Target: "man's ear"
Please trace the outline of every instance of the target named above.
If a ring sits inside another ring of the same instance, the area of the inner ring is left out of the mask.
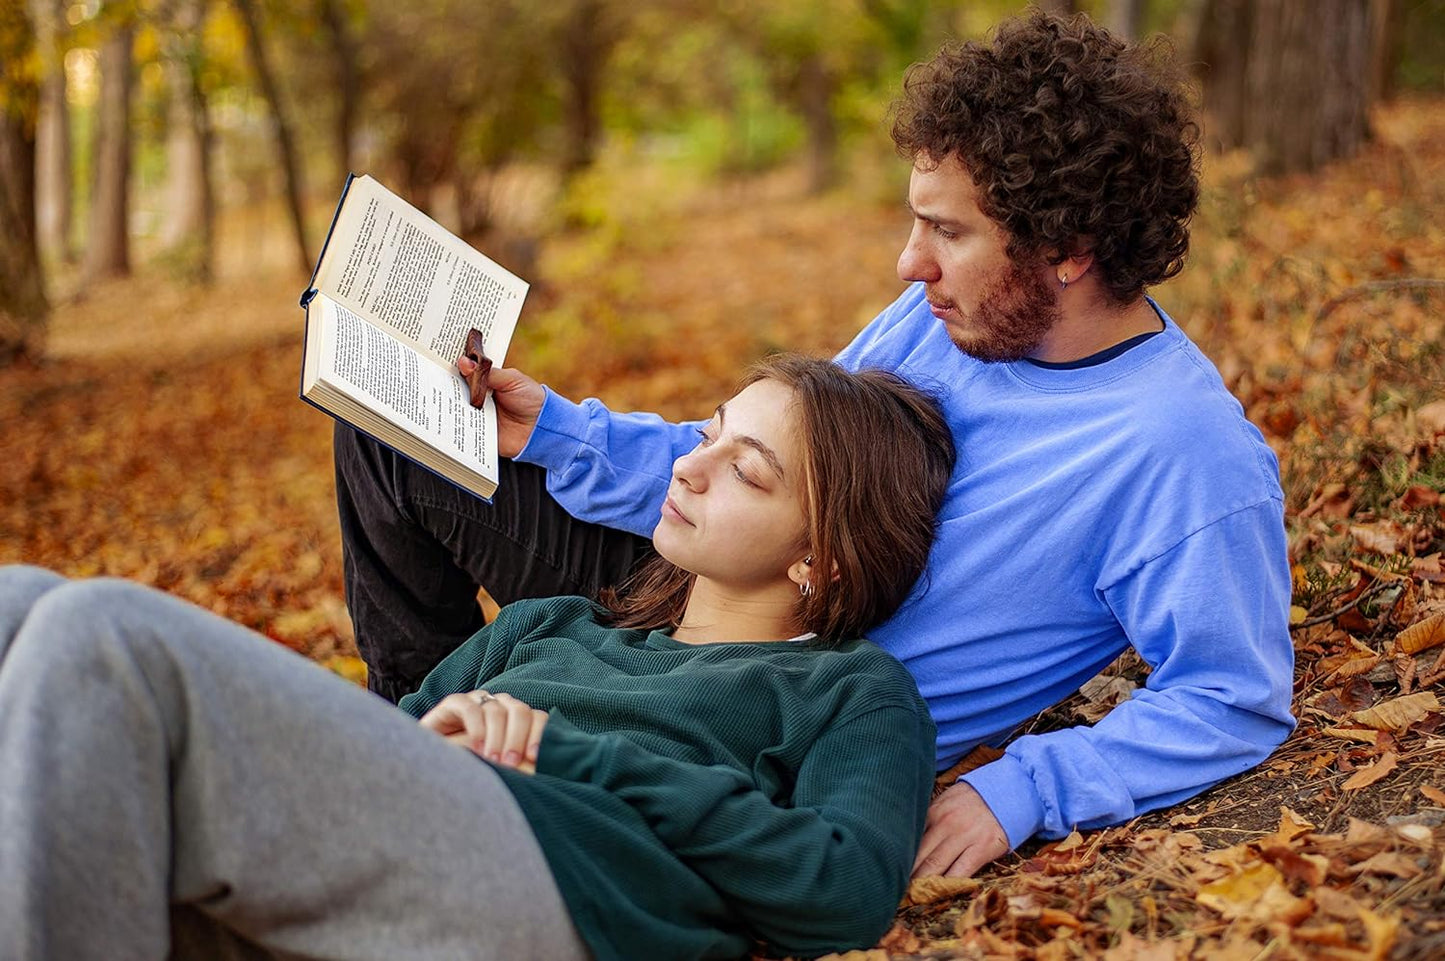
[[[1083,279],[1091,268],[1094,261],[1092,251],[1086,251],[1066,257],[1055,266],[1055,271],[1061,290]]]

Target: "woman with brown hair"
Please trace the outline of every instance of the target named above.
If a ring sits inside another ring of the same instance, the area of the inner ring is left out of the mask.
[[[75,583],[26,567],[0,573],[0,928],[25,958],[304,957],[349,958],[738,958],[756,947],[797,956],[870,945],[886,930],[908,875],[932,784],[935,730],[908,672],[861,634],[915,594],[955,455],[948,428],[932,401],[889,373],[848,373],[828,362],[781,356],[761,363],[701,430],[697,449],[679,458],[653,538],[658,556],[600,605],[579,597],[516,602],[447,658],[401,706],[421,723],[248,632],[153,590],[111,581]]]

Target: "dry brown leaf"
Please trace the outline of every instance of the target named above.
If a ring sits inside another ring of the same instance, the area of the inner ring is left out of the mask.
[[[1344,840],[1345,844],[1352,847],[1379,844],[1388,844],[1390,840],[1389,834],[1385,827],[1350,816]]]
[[[1075,929],[1080,929],[1084,927],[1084,923],[1072,913],[1060,909],[1045,907],[1040,911],[1039,918],[1041,923],[1050,927],[1065,927]]]
[[[977,879],[971,878],[934,876],[917,878],[910,881],[901,906],[928,904],[965,894],[971,894],[978,890],[980,883]]]
[[[1426,824],[1418,823],[1407,823],[1394,826],[1395,833],[1404,840],[1424,850],[1430,850],[1434,848],[1435,844],[1434,832]]]
[[[1057,852],[1065,852],[1074,850],[1083,844],[1084,838],[1076,828],[1067,836],[1056,844],[1051,846],[1051,850]]]
[[[1427,556],[1414,558],[1411,563],[1411,571],[1412,575],[1424,581],[1433,582],[1445,582],[1445,568],[1442,568],[1441,556],[1439,552]]]
[[[1291,941],[1326,947],[1346,948],[1354,946],[1343,923],[1332,922],[1327,924],[1302,925],[1291,932]]]
[[[1385,555],[1393,555],[1400,551],[1405,535],[1398,523],[1387,521],[1371,525],[1351,525],[1349,531],[1359,549],[1367,552]]]
[[[1419,788],[1420,793],[1429,800],[1438,805],[1445,806],[1445,793],[1429,785],[1421,785]]]
[[[1004,751],[981,743],[951,767],[936,777],[932,794],[935,798],[954,785],[962,775],[1003,756]]]
[[[1404,579],[1404,575],[1378,566],[1372,565],[1358,559],[1350,559],[1348,563],[1350,568],[1358,571],[1368,576],[1359,581],[1351,591],[1344,596],[1341,600],[1352,600],[1370,586],[1371,581],[1396,581]],[[1380,553],[1395,553],[1394,551]]]
[[[1348,711],[1353,712],[1363,711],[1376,705],[1379,701],[1379,693],[1367,677],[1361,676],[1355,676],[1346,680],[1344,684],[1338,689],[1340,701]]]
[[[1382,961],[1387,957],[1398,936],[1400,922],[1398,916],[1385,916],[1357,903],[1356,908],[1370,942],[1368,949],[1370,961]]]
[[[1436,400],[1419,407],[1415,412],[1416,421],[1418,425],[1436,434],[1445,433],[1445,400]]]
[[[1358,900],[1349,893],[1333,887],[1323,886],[1311,893],[1319,913],[1343,921],[1351,921],[1357,919],[1362,906]]]
[[[1413,877],[1421,873],[1422,869],[1415,859],[1399,852],[1385,851],[1376,854],[1350,867],[1349,874],[1373,874],[1386,875],[1403,879]]]
[[[1426,714],[1440,709],[1440,702],[1433,692],[1423,691],[1381,702],[1372,707],[1354,712],[1352,717],[1358,722],[1377,729],[1401,731]]]
[[[1280,805],[1280,817],[1279,824],[1274,837],[1286,845],[1299,836],[1315,829],[1315,825],[1304,818],[1288,807]]]
[[[1117,944],[1105,951],[1102,961],[1181,961],[1189,956],[1189,952],[1180,953],[1181,945],[1171,941],[1147,942],[1126,930],[1121,933]]]
[[[1321,729],[1321,733],[1330,737],[1370,744],[1374,744],[1377,732],[1374,728],[1349,728],[1332,727]],[[1326,763],[1333,760],[1333,755],[1323,755]]]
[[[1413,688],[1418,669],[1416,660],[1410,656],[1400,655],[1393,660],[1393,669],[1402,695],[1407,695],[1413,692]]]
[[[1322,884],[1328,876],[1330,864],[1329,859],[1321,855],[1302,853],[1290,850],[1285,850],[1271,855],[1270,860],[1288,880],[1301,882],[1312,889]]]
[[[1395,638],[1395,649],[1401,653],[1413,655],[1445,643],[1445,613],[1440,613],[1425,619],[1401,631]]]
[[[907,954],[918,953],[922,948],[922,944],[919,938],[908,928],[900,923],[895,923],[879,942],[877,947],[887,952],[895,952]]]
[[[1342,790],[1351,791],[1366,787],[1379,781],[1395,770],[1398,765],[1398,756],[1392,752],[1387,752],[1376,761],[1364,768],[1358,769],[1342,786]]]
[[[1284,921],[1296,924],[1313,912],[1313,906],[1308,900],[1296,897],[1290,893],[1279,870],[1267,862],[1257,861],[1243,870],[1201,887],[1195,898],[1199,903],[1216,911],[1228,920],[1245,918],[1262,921]]]
[[[1335,669],[1334,675],[1341,677],[1350,677],[1366,673],[1372,670],[1380,661],[1380,655],[1372,655],[1364,657],[1356,657],[1346,660]]]

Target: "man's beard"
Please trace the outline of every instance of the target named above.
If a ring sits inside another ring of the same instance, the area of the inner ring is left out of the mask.
[[[949,337],[961,351],[979,360],[989,363],[1015,361],[1031,355],[1061,319],[1056,293],[1036,272],[1011,263],[1007,272],[980,292],[973,315],[967,318],[970,329],[965,333],[948,327]]]

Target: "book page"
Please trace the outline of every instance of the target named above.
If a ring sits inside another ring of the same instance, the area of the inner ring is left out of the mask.
[[[484,334],[487,356],[501,366],[529,285],[472,248],[367,175],[352,179],[316,276],[316,290],[421,351],[442,366],[451,367],[463,349],[468,329],[474,326]]]
[[[378,410],[403,429],[493,479],[498,476],[495,439],[489,436],[489,425],[495,423],[495,405],[489,393],[482,409],[471,407],[468,386],[454,371],[421,361],[415,349],[326,297],[318,297],[312,307],[323,310],[319,377],[370,409]]]

